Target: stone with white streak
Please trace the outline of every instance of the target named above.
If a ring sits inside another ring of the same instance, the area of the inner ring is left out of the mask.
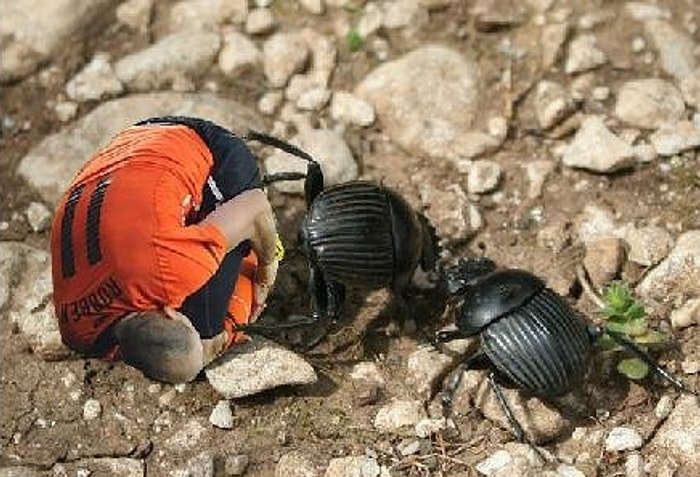
[[[587,169],[595,172],[608,173],[628,168],[634,165],[636,161],[635,151],[632,147],[609,130],[601,119],[596,116],[587,116],[583,121],[573,140],[564,148],[562,160],[565,165],[572,167]]]
[[[247,342],[234,347],[221,357],[206,367],[205,372],[207,379],[214,389],[227,399],[239,398],[259,393],[279,386],[292,385],[304,385],[314,383],[317,379],[314,369],[301,357],[269,340],[259,337],[255,337]]]
[[[681,119],[685,110],[684,100],[679,90],[669,82],[656,78],[632,80],[623,84],[618,94],[614,110],[616,117],[631,126],[648,129],[655,129],[669,122],[675,122]]]

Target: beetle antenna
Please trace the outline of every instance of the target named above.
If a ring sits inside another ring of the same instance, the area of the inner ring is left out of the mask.
[[[659,365],[651,355],[650,355],[636,343],[623,334],[606,328],[601,330],[601,334],[606,334],[612,338],[616,343],[631,351],[632,352],[655,372],[665,379],[679,391],[689,393],[697,396],[697,393],[687,388],[681,381]]]
[[[281,139],[271,136],[267,134],[252,130],[249,130],[244,139],[256,141],[266,145],[272,146],[290,154],[294,155],[311,163],[318,163],[309,154],[297,147]]]
[[[307,174],[300,172],[280,172],[278,173],[266,174],[262,177],[262,181],[263,185],[268,185],[275,182],[297,180],[306,178]]]

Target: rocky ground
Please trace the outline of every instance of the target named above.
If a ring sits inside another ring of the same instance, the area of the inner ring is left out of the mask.
[[[259,336],[187,385],[171,386],[150,381],[128,367],[75,357],[61,345],[52,311],[47,229],[57,200],[77,168],[118,130],[149,115],[182,114],[204,116],[242,133],[252,127],[295,142],[320,160],[330,184],[360,177],[384,182],[428,216],[442,240],[444,265],[464,256],[486,254],[502,265],[530,269],[592,321],[601,320],[592,293],[615,279],[627,281],[646,308],[650,325],[672,337],[657,359],[691,389],[700,390],[700,3],[696,0],[617,2],[558,0],[395,0],[171,0],[0,0],[1,156],[3,206],[0,210],[1,476],[423,476],[697,476],[700,459],[700,405],[656,378],[632,382],[615,372],[617,354],[596,354],[584,385],[567,402],[544,402],[507,386],[505,396],[539,451],[514,441],[506,419],[486,383],[484,370],[468,370],[456,394],[453,417],[443,420],[437,394],[446,375],[479,344],[465,339],[440,352],[427,343],[431,334],[454,321],[438,289],[418,290],[415,321],[405,320],[387,292],[352,290],[341,327],[310,351],[297,348],[313,330],[269,341]],[[305,208],[298,184],[269,189],[288,252],[269,308],[272,319],[306,312],[304,260],[296,251],[296,229]],[[303,169],[303,161],[251,143],[267,172]]]

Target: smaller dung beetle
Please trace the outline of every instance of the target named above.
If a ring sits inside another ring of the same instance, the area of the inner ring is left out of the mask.
[[[419,265],[426,272],[434,269],[439,251],[435,231],[424,216],[415,210],[398,194],[385,186],[368,181],[357,180],[326,187],[320,165],[309,154],[286,142],[259,132],[249,131],[247,138],[275,147],[308,161],[307,173],[285,172],[265,176],[263,182],[267,184],[278,181],[305,179],[304,188],[308,211],[300,227],[300,240],[302,249],[309,262],[309,291],[311,302],[311,321],[298,320],[299,325],[322,322],[326,325],[335,322],[340,315],[345,298],[346,286],[368,290],[390,287],[395,296],[406,300],[410,298],[406,292]],[[324,336],[319,336],[311,346]]]
[[[623,334],[587,322],[574,311],[562,297],[547,287],[541,279],[524,270],[504,268],[498,269],[493,261],[487,258],[461,259],[457,265],[447,270],[445,274],[448,293],[458,300],[455,313],[456,330],[437,332],[434,338],[436,344],[456,339],[478,335],[480,339],[480,352],[463,362],[448,381],[442,395],[443,409],[446,414],[450,412],[453,396],[465,371],[478,360],[486,359],[492,367],[488,379],[517,439],[523,441],[525,437],[496,380],[493,368],[523,390],[541,398],[554,398],[568,393],[582,380],[587,370],[594,343],[605,334],[641,359],[655,372],[681,391],[692,393],[680,381],[658,365],[651,356]]]

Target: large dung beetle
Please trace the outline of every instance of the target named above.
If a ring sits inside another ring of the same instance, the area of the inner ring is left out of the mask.
[[[340,315],[345,298],[345,286],[368,290],[389,287],[396,296],[406,299],[407,291],[418,265],[426,272],[435,269],[438,252],[437,240],[434,230],[424,216],[412,208],[405,199],[389,188],[369,181],[356,180],[326,187],[320,164],[304,151],[282,140],[251,130],[246,138],[276,147],[307,161],[307,173],[284,172],[265,176],[263,182],[268,184],[276,181],[305,179],[304,190],[308,211],[301,225],[299,234],[302,250],[309,262],[309,292],[311,303],[311,322],[323,321],[326,325],[335,321]]]
[[[587,322],[572,309],[562,297],[547,287],[542,280],[528,271],[506,268],[498,269],[493,261],[487,258],[464,259],[444,273],[448,291],[457,301],[455,312],[456,330],[438,332],[433,339],[438,343],[473,336],[480,336],[480,351],[463,362],[447,382],[442,395],[443,409],[446,414],[450,412],[453,396],[465,371],[477,361],[486,359],[492,369],[487,378],[510,424],[515,437],[521,441],[525,438],[522,428],[515,418],[495,378],[497,372],[525,391],[542,398],[556,398],[573,390],[586,374],[594,343],[605,334],[642,360],[655,372],[679,390],[692,393],[680,381],[665,370],[645,351],[623,334]]]

